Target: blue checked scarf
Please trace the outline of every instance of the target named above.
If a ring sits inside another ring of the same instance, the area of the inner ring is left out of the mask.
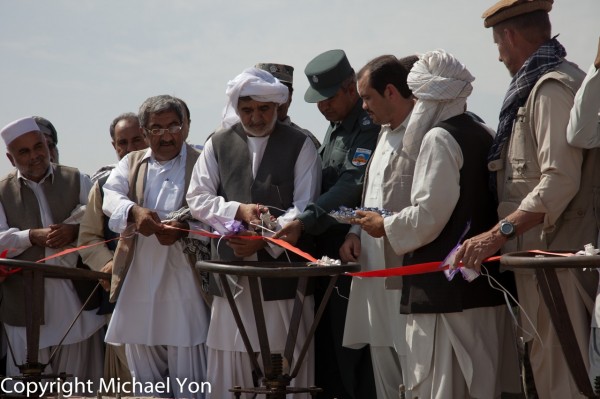
[[[499,118],[499,124],[495,138],[488,155],[488,161],[493,161],[499,159],[505,144],[506,144],[512,133],[513,122],[516,116],[518,109],[524,105],[538,79],[547,72],[553,69],[561,63],[566,54],[566,50],[558,41],[555,36],[543,45],[533,54],[527,59],[521,68],[513,78],[504,99]],[[497,184],[495,172],[490,172],[490,187],[495,196],[497,194]]]

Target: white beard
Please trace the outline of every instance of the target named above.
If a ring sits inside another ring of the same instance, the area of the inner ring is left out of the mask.
[[[277,113],[274,113],[272,120],[265,127],[261,129],[256,128],[248,126],[241,122],[245,132],[249,135],[257,137],[263,137],[267,136],[271,134],[277,121]]]

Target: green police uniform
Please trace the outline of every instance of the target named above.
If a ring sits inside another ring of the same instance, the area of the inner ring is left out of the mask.
[[[337,210],[340,206],[355,207],[360,205],[367,164],[376,146],[380,126],[374,124],[362,107],[362,100],[358,99],[350,111],[341,122],[330,124],[319,152],[322,159],[322,188],[320,197],[308,206],[298,218],[303,224],[305,233],[314,236],[315,249],[313,253],[317,258],[326,255],[333,258],[339,258],[339,250],[349,229],[349,225],[339,223],[327,214],[333,210]],[[342,344],[351,277],[339,276],[335,292],[330,298],[315,334],[315,383],[324,390],[318,397],[346,399],[361,398],[371,398],[376,396],[374,379],[369,346],[359,349],[344,348]],[[343,50],[330,50],[314,58],[304,70],[310,84],[304,97],[307,102],[316,103],[332,97],[338,92],[343,82],[354,74]],[[315,305],[319,304],[328,282],[318,280],[315,289]]]
[[[306,209],[298,218],[303,224],[306,232],[315,235],[321,234],[338,223],[334,219],[326,215],[330,211],[339,209],[340,206],[355,207],[360,206],[366,165],[371,156],[376,144],[380,126],[373,123],[370,117],[362,108],[362,101],[360,99],[350,113],[341,123],[331,123],[325,136],[324,143],[319,150],[323,165],[322,176],[322,188],[320,197],[313,203],[309,204]],[[335,258],[340,257],[336,253]]]

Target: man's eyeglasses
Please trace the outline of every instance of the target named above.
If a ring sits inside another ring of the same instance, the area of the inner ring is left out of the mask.
[[[152,129],[144,128],[145,131],[152,135],[159,136],[164,134],[168,132],[168,133],[173,134],[180,133],[182,129],[182,125],[176,125],[166,128],[158,128]]]

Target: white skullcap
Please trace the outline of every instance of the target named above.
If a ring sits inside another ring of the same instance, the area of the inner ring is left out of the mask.
[[[41,131],[35,120],[31,117],[26,117],[17,120],[10,123],[0,130],[0,135],[4,141],[7,147],[12,141],[21,136],[27,133],[34,131]]]
[[[226,95],[230,98],[223,113],[222,127],[227,128],[240,121],[237,111],[238,102],[239,98],[249,96],[255,101],[264,102],[271,102],[279,104],[283,104],[288,100],[289,94],[289,89],[276,78],[272,76],[269,72],[253,67],[245,70],[227,83]]]

